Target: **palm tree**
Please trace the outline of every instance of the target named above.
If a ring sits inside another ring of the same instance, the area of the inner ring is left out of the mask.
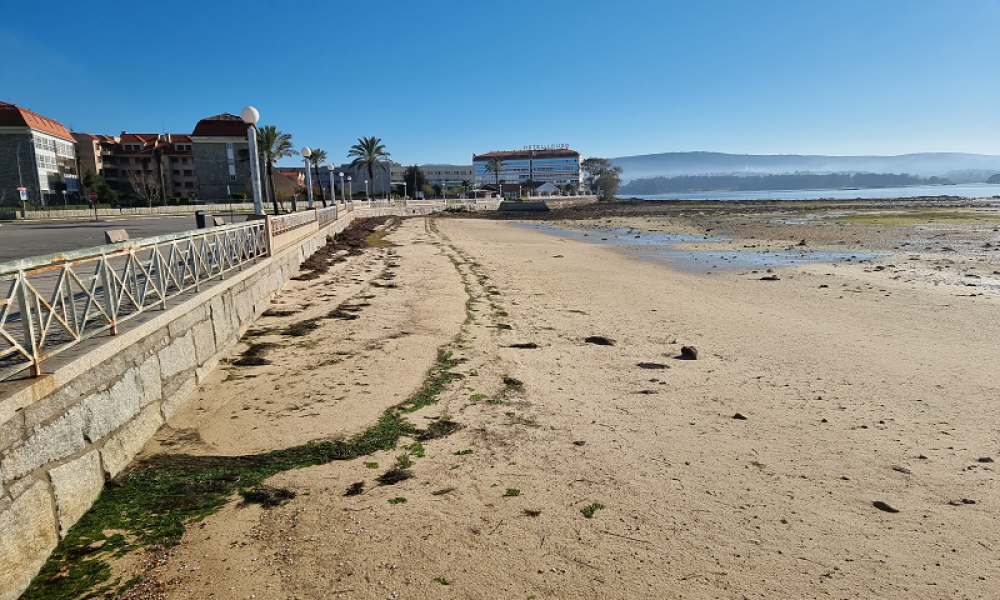
[[[321,198],[324,208],[327,206],[324,189],[323,188],[320,177],[319,164],[326,160],[327,156],[327,152],[316,147],[312,152],[308,160],[312,165],[315,170]],[[311,181],[311,177],[307,177],[307,180]],[[331,187],[333,179],[331,174]]]
[[[298,154],[291,141],[292,136],[279,131],[272,125],[265,125],[257,129],[257,137],[259,152],[267,166],[267,184],[274,206],[275,215],[279,214],[280,210],[273,184],[273,167],[278,160]]]
[[[386,166],[382,162],[382,160],[388,160],[390,154],[385,151],[385,147],[381,143],[381,139],[374,137],[363,137],[358,140],[359,143],[352,146],[347,157],[355,157],[351,164],[352,167],[363,168],[368,172],[372,187],[374,190],[374,173],[376,168],[386,170]]]
[[[470,180],[464,178],[460,185],[460,189],[464,198],[466,196],[464,195],[474,188],[474,187]]]
[[[493,172],[495,176],[497,191],[499,196],[501,193],[499,175],[500,171],[506,166],[501,157],[495,156],[488,159],[485,168],[487,172]]]

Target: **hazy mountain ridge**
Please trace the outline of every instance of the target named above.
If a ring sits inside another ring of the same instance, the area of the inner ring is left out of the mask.
[[[814,174],[843,173],[904,173],[920,177],[938,177],[947,178],[954,182],[974,180],[955,175],[966,171],[970,177],[985,172],[1000,173],[1000,156],[962,153],[921,153],[892,156],[762,155],[743,155],[712,152],[676,152],[613,158],[612,163],[623,168],[622,181],[628,181],[643,178],[695,175],[725,175],[744,174],[749,175],[809,173]]]

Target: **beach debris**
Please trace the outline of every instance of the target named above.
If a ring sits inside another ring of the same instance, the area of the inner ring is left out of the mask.
[[[667,365],[659,363],[647,362],[641,362],[636,365],[640,368],[647,369],[665,369],[669,368]]]
[[[586,441],[582,440],[576,440],[578,441],[573,441],[572,443],[577,446],[584,446],[586,443]]]
[[[512,344],[508,346],[509,348],[522,349],[534,349],[538,348],[538,344],[531,342],[525,343],[518,343]]]
[[[551,257],[553,258],[564,258],[564,256],[560,254],[561,255],[555,255]]]
[[[893,465],[891,468],[892,470],[905,474],[912,474],[912,471],[908,468],[901,466],[897,465]]]
[[[617,343],[615,340],[602,336],[592,336],[585,338],[584,342],[592,344],[607,346],[613,346]]]
[[[950,500],[948,503],[949,505],[956,506],[976,504],[976,501],[967,498],[963,498],[960,500]]]
[[[681,351],[680,358],[687,360],[697,360],[699,355],[698,351],[695,347],[691,346],[682,346]]]
[[[364,484],[363,480],[350,485],[347,489],[344,494],[345,497],[360,495],[364,492]]]
[[[977,462],[982,463],[991,463],[995,462],[993,458],[987,457],[982,457],[977,459]]]
[[[737,412],[732,417],[732,419],[737,420],[747,420],[747,417]]]
[[[895,508],[887,503],[883,501],[874,501],[873,506],[877,509],[884,512],[893,513],[900,513],[899,509]]]
[[[804,239],[803,239],[796,245],[799,246],[806,246],[807,244],[806,240]]]
[[[769,276],[764,276],[759,279],[762,281],[778,281],[781,279],[775,275],[767,275]]]

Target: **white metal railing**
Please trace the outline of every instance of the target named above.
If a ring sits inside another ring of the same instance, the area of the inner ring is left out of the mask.
[[[307,225],[317,220],[316,210],[306,210],[308,211],[298,212],[267,218],[270,224],[272,236],[277,236]]]
[[[268,254],[264,219],[173,234],[0,263],[0,289],[7,288],[0,300],[0,382],[27,370],[34,376],[40,375],[42,361],[104,332],[115,335],[119,324],[155,307],[166,309],[168,300],[191,290],[199,291],[201,283],[221,277]]]
[[[332,206],[318,209],[316,211],[317,220],[321,228],[338,218],[339,214],[339,210],[335,201]]]

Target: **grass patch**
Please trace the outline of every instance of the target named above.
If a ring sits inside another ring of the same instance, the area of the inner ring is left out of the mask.
[[[507,488],[504,494],[503,493],[503,497],[516,497],[520,495],[520,490],[515,488]]]
[[[433,581],[445,586],[450,585],[450,581],[443,577],[438,577],[433,579]]]
[[[390,500],[389,498],[388,503],[393,505],[400,504],[405,504],[408,500],[404,497],[396,497],[391,499]]]
[[[581,509],[581,513],[588,519],[592,518],[597,510],[605,509],[605,505],[595,502]]]
[[[297,494],[285,488],[277,488],[261,485],[249,489],[242,489],[238,492],[243,499],[241,506],[245,506],[251,504],[256,504],[264,507],[269,508],[281,505],[293,499]]]
[[[425,457],[425,449],[420,441],[416,441],[408,447],[409,452],[410,450],[410,455],[420,458]]]
[[[473,449],[465,449],[463,450],[457,451],[452,454],[456,455],[468,455],[473,453]]]
[[[434,422],[425,430],[417,434],[416,438],[421,441],[426,441],[445,437],[462,428],[461,424],[454,422],[449,419],[442,419]]]
[[[364,464],[366,468],[373,469],[378,469],[379,467],[379,463],[377,462],[365,462]]]
[[[475,403],[488,398],[487,394],[477,393],[470,396],[469,401]]]

